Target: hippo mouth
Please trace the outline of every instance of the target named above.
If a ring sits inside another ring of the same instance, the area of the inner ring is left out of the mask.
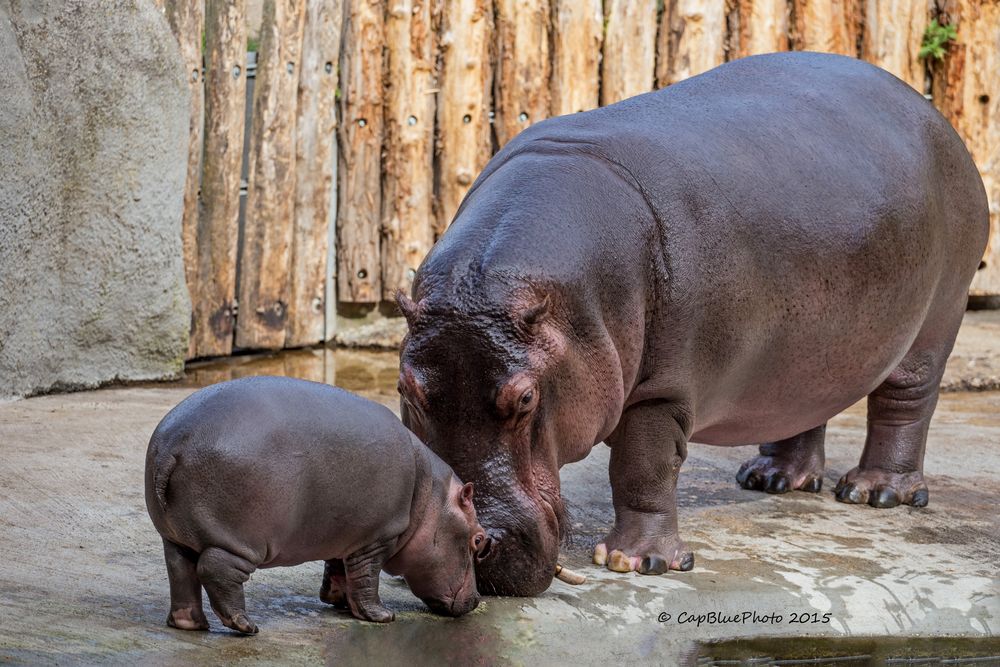
[[[445,598],[446,599],[427,598],[422,600],[433,613],[444,616],[457,617],[465,614],[477,608],[482,598],[477,594],[467,597],[461,600],[457,597]]]
[[[466,588],[468,584],[475,580],[471,571],[472,565],[471,559],[466,566],[463,578],[463,583],[454,588],[449,587],[448,594],[440,597],[421,597],[422,601],[433,613],[444,616],[457,617],[472,611],[478,606],[481,599],[478,591],[474,590],[468,595],[462,595],[462,590]]]
[[[504,518],[508,521],[491,522],[484,516],[482,521],[490,538],[489,552],[483,554],[476,566],[477,589],[483,594],[510,596],[535,596],[547,589],[555,575],[562,529],[565,524],[561,502],[553,502],[543,493],[536,493],[529,504],[518,508],[521,512],[510,522],[510,516]]]

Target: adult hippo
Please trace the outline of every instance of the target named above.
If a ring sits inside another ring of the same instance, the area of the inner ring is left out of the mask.
[[[565,524],[558,470],[582,458],[601,440],[609,444],[614,526],[595,552],[595,563],[648,573],[691,569],[694,557],[678,534],[675,491],[688,440],[717,445],[765,443],[737,477],[744,487],[776,492],[820,489],[824,464],[823,441],[826,420],[868,395],[868,432],[860,463],[839,481],[837,499],[883,507],[926,504],[929,496],[921,473],[925,441],[941,378],[988,235],[987,202],[979,174],[957,133],[922,96],[886,72],[854,59],[808,52],[743,58],[673,86],[596,110],[540,122],[520,134],[492,159],[469,191],[452,224],[419,269],[411,296],[398,299],[410,327],[401,352],[400,388],[404,421],[465,480],[475,483],[477,514],[493,541],[476,574],[481,593],[529,595],[543,591],[551,581]]]

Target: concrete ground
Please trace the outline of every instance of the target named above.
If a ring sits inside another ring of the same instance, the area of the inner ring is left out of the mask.
[[[980,656],[984,661],[952,664],[1000,664],[1000,392],[943,393],[930,433],[925,466],[931,498],[928,508],[879,510],[836,503],[830,492],[839,476],[856,464],[864,438],[863,404],[832,420],[827,435],[827,470],[822,493],[774,496],[738,489],[733,474],[754,449],[692,445],[679,485],[681,531],[697,553],[694,571],[660,576],[620,575],[589,565],[590,549],[614,521],[607,476],[608,448],[599,445],[585,461],[563,468],[563,489],[571,511],[574,541],[563,549],[566,565],[588,576],[587,583],[574,587],[557,581],[537,599],[487,598],[477,611],[459,620],[434,617],[395,579],[383,578],[383,600],[397,612],[397,622],[384,627],[360,622],[319,602],[320,563],[256,572],[247,586],[248,609],[263,631],[255,638],[233,636],[210,614],[212,632],[191,634],[165,627],[168,593],[159,539],[146,514],[143,496],[143,464],[147,438],[161,417],[196,386],[248,373],[290,374],[336,383],[392,406],[395,402],[395,354],[311,349],[279,356],[197,366],[183,383],[118,388],[34,398],[0,406],[0,663],[121,664],[237,663],[438,664],[726,664],[723,660],[751,655],[786,659],[855,656],[842,664],[878,664],[897,656]],[[980,353],[962,348],[958,358],[971,359]],[[997,340],[984,333],[983,343],[996,346]]]

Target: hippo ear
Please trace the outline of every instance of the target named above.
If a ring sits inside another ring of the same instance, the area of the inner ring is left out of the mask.
[[[415,302],[401,290],[396,290],[396,303],[409,325],[412,325],[419,313],[419,304]]]
[[[529,327],[534,327],[544,320],[548,316],[550,308],[550,297],[546,294],[541,300],[530,306],[521,312],[520,315],[522,322]]]
[[[464,484],[460,492],[459,499],[460,504],[463,509],[468,509],[472,507],[472,502],[474,490],[473,483],[469,482]]]

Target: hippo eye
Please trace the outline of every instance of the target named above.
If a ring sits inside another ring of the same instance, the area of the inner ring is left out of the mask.
[[[481,535],[476,535],[475,539],[474,540],[474,545],[477,550],[478,550],[480,546],[481,546],[484,539],[484,536],[480,534]]]
[[[534,377],[525,372],[521,372],[508,379],[497,391],[495,398],[495,404],[498,416],[504,419],[518,418],[531,412],[539,402],[539,388]]]

